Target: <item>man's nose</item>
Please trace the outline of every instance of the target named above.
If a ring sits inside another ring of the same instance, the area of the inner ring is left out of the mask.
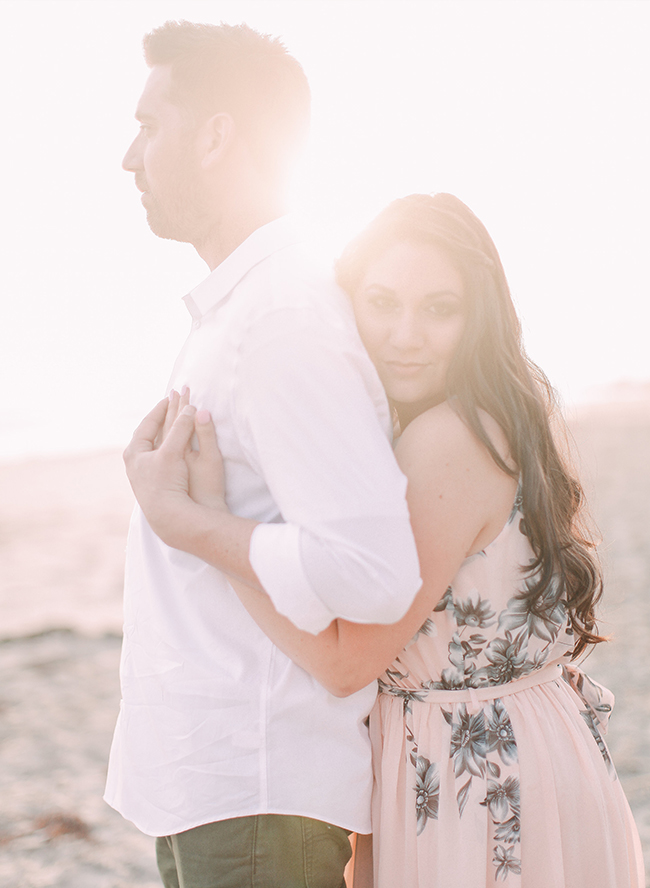
[[[141,168],[139,157],[138,142],[139,140],[137,135],[127,150],[122,161],[122,167],[125,171],[134,172]]]

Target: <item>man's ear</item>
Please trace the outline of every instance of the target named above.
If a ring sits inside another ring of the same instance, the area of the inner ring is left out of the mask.
[[[203,168],[207,169],[219,162],[234,139],[235,133],[235,124],[229,113],[221,112],[214,115],[205,122],[202,128],[201,140],[202,154],[201,164]]]

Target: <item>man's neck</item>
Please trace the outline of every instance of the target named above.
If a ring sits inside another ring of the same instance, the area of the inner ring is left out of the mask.
[[[210,229],[201,241],[193,244],[197,252],[212,271],[257,229],[283,215],[287,211],[278,205],[271,207],[257,208],[256,211],[223,218]]]

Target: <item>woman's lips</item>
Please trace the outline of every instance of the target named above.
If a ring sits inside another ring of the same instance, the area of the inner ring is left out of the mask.
[[[385,361],[384,364],[391,372],[401,376],[414,376],[421,372],[427,365],[427,364],[419,362],[409,362]]]

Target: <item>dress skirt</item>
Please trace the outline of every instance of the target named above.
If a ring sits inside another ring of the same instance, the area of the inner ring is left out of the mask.
[[[477,689],[412,691],[384,686],[370,719],[375,775],[373,808],[374,888],[482,888],[489,885],[510,888],[645,888],[641,848],[635,824],[598,726],[611,707],[602,690],[579,672],[555,664],[507,685]],[[598,688],[596,700],[588,703],[583,694],[583,682]]]

